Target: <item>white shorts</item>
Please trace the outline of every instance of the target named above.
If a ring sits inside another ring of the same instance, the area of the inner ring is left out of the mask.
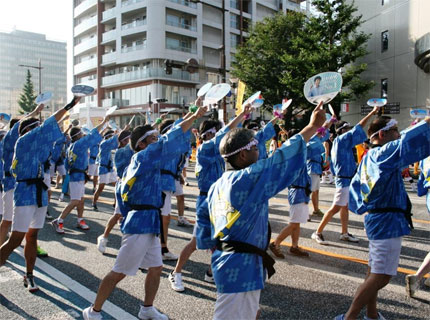
[[[85,191],[85,181],[71,181],[69,183],[70,199],[73,200],[80,200],[84,197]]]
[[[369,260],[368,265],[371,269],[371,273],[378,274],[382,274],[394,276],[397,274],[397,270],[399,262],[400,255],[402,242],[402,236],[397,238],[393,238],[381,240],[369,240]]]
[[[63,165],[59,165],[61,166],[57,166],[57,171],[60,176],[65,176],[66,174],[65,166]]]
[[[99,178],[98,183],[101,184],[109,184],[111,179],[110,177],[111,175],[110,171],[109,173],[99,175]]]
[[[0,194],[0,215],[3,216],[4,205],[3,204],[3,196],[4,192],[1,191]]]
[[[47,210],[47,206],[41,207],[40,208],[35,205],[29,206],[22,206],[14,207],[14,211],[12,221],[12,231],[26,232],[30,229],[42,229],[44,225]]]
[[[164,203],[162,208],[161,209],[161,214],[164,216],[168,216],[171,212],[171,204],[172,194],[174,194],[170,191],[163,191],[163,192],[165,195]]]
[[[320,175],[314,174],[312,174],[310,175],[311,179],[311,192],[316,191],[320,189]]]
[[[109,183],[116,183],[118,180],[118,176],[115,170],[111,172],[110,171],[110,175],[109,179],[110,177]]]
[[[89,164],[88,169],[88,175],[91,176],[98,176],[98,165],[96,164]]]
[[[309,211],[308,204],[304,203],[298,203],[300,204],[295,204],[290,206],[289,214],[290,218],[290,223],[306,223],[309,217]]]
[[[154,234],[123,234],[121,245],[114,265],[111,271],[128,275],[136,275],[139,268],[144,268],[159,267],[163,265],[161,254],[161,246],[159,237]]]
[[[117,214],[121,214],[120,208],[118,204],[118,201],[116,201],[115,204],[114,215]]]
[[[251,320],[256,319],[257,313],[259,309],[259,303],[261,290],[253,290],[255,291],[242,292],[238,293],[222,294],[217,294],[217,298],[216,302],[214,315],[213,320],[238,319],[236,320],[242,319]]]
[[[333,204],[335,205],[342,206],[346,206],[348,205],[349,197],[349,187],[344,187],[342,188],[336,188],[335,195],[334,194]]]
[[[183,185],[179,183],[181,182],[179,180],[175,180],[175,188],[176,190],[174,194],[172,195],[176,196],[180,196],[184,194],[183,189]]]
[[[51,176],[49,172],[45,172],[44,174],[44,178],[43,181],[46,186],[47,186],[47,190],[50,191],[51,189]]]
[[[189,157],[186,157],[185,161],[184,168],[187,168],[189,165]]]
[[[14,189],[12,189],[2,193],[3,194],[2,199],[3,197],[3,219],[6,221],[12,221],[13,214],[13,210],[14,198],[13,200],[14,194]]]
[[[196,238],[197,234],[196,235],[197,231],[197,219],[194,224],[192,236],[194,238]]]

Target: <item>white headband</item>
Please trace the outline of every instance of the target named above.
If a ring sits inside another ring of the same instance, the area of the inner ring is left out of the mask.
[[[158,133],[158,131],[156,130],[151,130],[147,132],[144,135],[138,139],[135,145],[136,150],[138,145],[138,144],[150,135],[155,134],[153,133]]]
[[[339,131],[343,129],[344,128],[352,126],[350,124],[350,123],[347,122],[343,124],[340,128],[336,129],[336,131]]]
[[[30,124],[24,127],[21,131],[24,132],[25,130],[26,129],[30,127],[32,127],[36,125],[38,126],[40,123],[40,121],[37,121],[33,122]]]
[[[211,133],[216,134],[216,132],[217,132],[215,127],[212,127],[212,128],[208,130],[201,134],[202,139],[206,134],[207,134]]]
[[[130,138],[131,135],[127,135],[127,136],[121,139],[120,142],[121,142],[129,138]]]
[[[370,136],[369,140],[376,136],[380,131],[387,131],[393,127],[393,126],[397,125],[398,122],[394,119],[391,119],[386,125],[386,126],[375,132]]]
[[[243,147],[240,148],[228,154],[222,155],[223,158],[227,158],[233,155],[238,153],[243,150],[250,150],[253,146],[257,146],[259,143],[257,139],[253,138],[248,144]]]
[[[109,134],[103,137],[106,139],[107,139],[111,138],[114,134],[115,133],[110,133],[112,134]]]
[[[173,123],[169,125],[164,128],[161,132],[161,134],[163,134],[169,130],[173,125],[175,123]]]
[[[71,139],[72,138],[80,134],[81,133],[83,132],[80,130],[73,135],[71,135]]]

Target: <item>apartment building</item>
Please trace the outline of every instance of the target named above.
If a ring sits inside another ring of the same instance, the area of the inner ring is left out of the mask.
[[[349,103],[349,109],[344,106],[342,114],[343,119],[356,123],[362,117],[361,112],[366,103],[367,99],[375,97],[383,97],[388,99],[391,116],[399,120],[399,128],[406,128],[412,121],[410,114],[410,109],[419,108],[430,108],[430,21],[427,16],[430,9],[430,0],[361,0],[354,2],[358,9],[358,13],[363,15],[364,23],[360,29],[371,35],[367,49],[369,54],[360,61],[367,63],[368,67],[367,71],[363,73],[362,78],[368,81],[374,81],[375,85],[368,95],[361,100]]]
[[[0,111],[15,116],[19,114],[20,107],[18,101],[21,94],[26,80],[27,70],[30,70],[36,96],[40,89],[42,92],[49,91],[53,92],[53,98],[43,112],[44,117],[48,115],[65,105],[67,94],[67,71],[66,42],[48,40],[45,35],[41,34],[17,30],[7,33],[0,33]],[[41,83],[39,83],[39,67],[41,67],[40,77]]]
[[[236,50],[236,46],[248,36],[247,30],[251,24],[280,11],[293,10],[300,10],[303,1],[296,0],[126,0],[74,0],[73,24],[74,49],[73,47],[74,84],[87,84],[97,88],[97,94],[86,98],[75,111],[80,113],[73,116],[85,120],[88,114],[100,119],[107,108],[115,105],[120,108],[115,112],[116,122],[122,126],[127,123],[133,114],[150,110],[155,113],[164,108],[174,108],[181,112],[185,110],[184,106],[195,100],[197,89],[207,82],[220,83],[223,79],[223,69],[229,70],[232,57]],[[142,117],[136,117],[136,125],[141,123]],[[162,102],[156,98],[168,100]],[[225,50],[225,67],[223,56]]]

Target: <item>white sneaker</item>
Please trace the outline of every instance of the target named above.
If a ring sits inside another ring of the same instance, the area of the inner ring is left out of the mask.
[[[174,254],[169,251],[169,252],[162,254],[162,260],[177,260],[178,258],[178,256]]]
[[[63,222],[59,222],[58,219],[54,219],[55,220],[51,221],[51,224],[56,232],[60,234],[64,234],[65,232],[63,228]]]
[[[29,291],[29,292],[33,293],[39,290],[39,289],[34,280],[34,276],[32,275],[24,275],[24,277],[23,281],[24,285]]]
[[[185,289],[182,283],[182,274],[180,273],[173,273],[173,272],[169,274],[169,279],[171,286],[172,289],[177,292],[181,292],[185,291]]]
[[[204,280],[205,282],[214,283],[215,283],[215,281],[213,275],[209,275],[208,271],[205,272]]]
[[[160,312],[154,307],[153,306],[149,307],[145,307],[141,306],[138,314],[138,318],[140,319],[147,320],[151,319],[152,320],[168,320],[168,316]]]
[[[93,311],[92,307],[90,306],[83,310],[82,314],[84,320],[102,320],[101,312],[97,312]]]
[[[64,201],[64,193],[61,193],[59,197],[59,201],[61,202]]]
[[[97,239],[97,248],[103,255],[106,251],[106,248],[108,240],[106,237],[105,239],[103,235],[100,235]]]
[[[311,238],[317,242],[317,243],[322,245],[326,245],[328,244],[325,240],[322,234],[317,234],[319,233],[315,232],[311,235]]]
[[[344,233],[346,234],[341,234],[340,236],[340,240],[349,242],[358,243],[359,241],[360,240],[352,235],[353,234],[348,233]]]
[[[405,280],[406,282],[406,292],[409,297],[413,297],[415,294],[415,293],[419,288],[419,281],[417,281],[417,277],[414,275],[407,275]]]
[[[193,224],[189,222],[189,221],[184,218],[180,219],[182,218],[178,218],[177,224],[178,226],[189,227],[193,227]]]

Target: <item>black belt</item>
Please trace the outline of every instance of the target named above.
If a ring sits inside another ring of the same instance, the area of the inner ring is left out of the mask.
[[[377,208],[369,210],[367,211],[371,214],[385,213],[394,212],[400,212],[404,214],[404,216],[408,223],[411,229],[415,229],[414,228],[412,220],[412,211],[411,213],[412,205],[408,196],[407,198],[407,206],[406,210],[401,208],[391,207],[381,208]]]
[[[12,175],[10,171],[5,171],[4,173],[5,177],[12,177]]]
[[[43,206],[42,203],[42,193],[44,189],[46,191],[48,188],[44,182],[43,178],[34,178],[32,179],[27,179],[17,180],[17,182],[26,182],[27,185],[36,185],[36,191],[37,203],[39,208]]]
[[[85,178],[84,177],[85,182],[89,181],[90,179],[86,171],[87,170],[83,170],[75,168],[71,168],[69,171],[69,175],[73,174],[74,173],[83,173]]]
[[[338,178],[349,179],[351,180],[354,176],[344,176],[337,175],[334,177]]]
[[[97,157],[95,156],[90,156],[90,158],[96,160]]]
[[[200,191],[199,195],[202,196],[207,196],[208,194],[208,192]]]
[[[111,171],[112,167],[112,165],[110,164],[106,165],[102,164],[99,165],[108,169],[108,171]]]
[[[179,179],[179,175],[175,174],[172,172],[168,170],[162,169],[160,171],[161,174],[170,175],[173,177],[174,177],[175,180],[178,180]]]
[[[218,241],[217,246],[217,250],[224,251],[222,252],[243,253],[256,254],[262,257],[263,261],[263,267],[267,269],[269,279],[275,272],[274,265],[275,261],[266,251],[259,248],[253,245],[246,243],[238,241]]]
[[[304,189],[305,191],[306,196],[308,196],[312,193],[311,189],[307,186],[306,187],[294,185],[291,185],[290,188],[300,189]]]

